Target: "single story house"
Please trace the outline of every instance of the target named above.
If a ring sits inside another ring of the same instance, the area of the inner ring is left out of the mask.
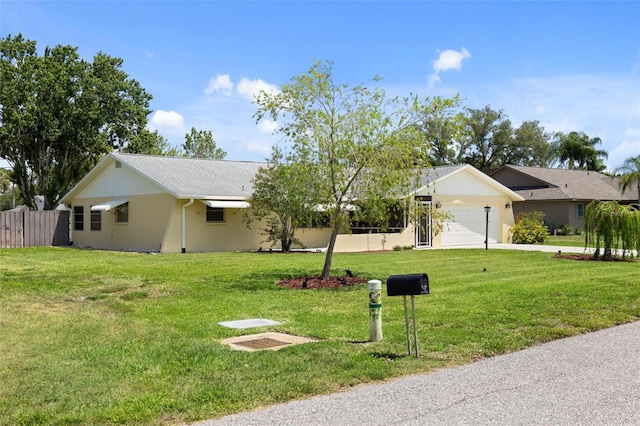
[[[593,171],[569,169],[527,167],[523,166],[505,165],[489,175],[494,179],[523,197],[524,201],[514,203],[513,210],[515,215],[522,212],[542,211],[545,215],[545,222],[552,233],[556,230],[568,226],[584,230],[585,207],[593,200],[608,201],[618,201],[622,204],[636,203],[638,199],[637,187],[629,187],[624,193],[621,192],[618,179]]]
[[[166,253],[222,251],[250,251],[265,247],[265,237],[255,222],[249,229],[242,220],[245,212],[249,212],[253,178],[260,167],[267,163],[110,153],[60,200],[71,208],[71,239],[76,246],[110,249],[156,251]],[[441,234],[432,236],[430,217],[421,218],[421,226],[410,225],[406,219],[384,233],[374,227],[358,226],[339,235],[336,244],[336,252],[391,249],[395,246],[410,246],[418,248],[480,244],[484,242],[487,226],[489,242],[507,242],[514,218],[511,206],[523,197],[469,165],[430,168],[422,177],[421,187],[410,196],[430,207],[449,211],[454,217],[445,223]],[[296,235],[306,247],[324,249],[328,244],[331,229],[310,227],[298,230]],[[485,214],[485,206],[491,207],[490,212]]]

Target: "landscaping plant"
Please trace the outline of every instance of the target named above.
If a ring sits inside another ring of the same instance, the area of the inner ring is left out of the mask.
[[[601,201],[595,200],[587,205],[585,212],[585,226],[586,236],[585,245],[595,247],[594,258],[600,257],[600,249],[603,248],[601,259],[610,261],[613,257],[613,248],[621,245],[621,258],[627,257],[631,250],[636,250],[636,256],[640,255],[640,211],[630,205],[622,205],[615,201]]]
[[[531,212],[522,212],[517,214],[515,224],[512,229],[512,242],[516,244],[543,244],[549,235],[548,229],[544,224],[543,220],[545,216],[543,212],[537,211]]]

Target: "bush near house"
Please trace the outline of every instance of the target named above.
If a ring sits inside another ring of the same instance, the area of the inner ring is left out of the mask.
[[[548,229],[545,225],[543,220],[545,215],[542,211],[535,211],[531,212],[523,212],[516,215],[516,222],[512,230],[513,234],[512,241],[516,244],[541,244],[545,242],[549,235]]]

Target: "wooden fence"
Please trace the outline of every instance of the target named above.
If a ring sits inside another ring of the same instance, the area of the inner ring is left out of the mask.
[[[61,246],[70,244],[69,233],[69,225],[70,211],[65,211],[54,210],[52,211],[8,211],[0,212],[0,248],[15,248],[35,246]]]

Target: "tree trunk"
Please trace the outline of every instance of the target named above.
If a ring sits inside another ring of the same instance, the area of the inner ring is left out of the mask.
[[[335,222],[330,239],[325,259],[323,270],[321,275],[321,279],[325,281],[329,279],[332,260],[333,252],[335,247],[335,243],[339,229],[340,225],[340,221],[336,217]]]

